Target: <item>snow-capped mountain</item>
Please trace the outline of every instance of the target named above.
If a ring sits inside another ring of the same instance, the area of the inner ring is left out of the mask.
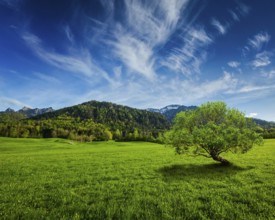
[[[176,115],[178,113],[182,111],[192,110],[193,109],[198,108],[195,106],[188,106],[172,104],[164,107],[160,109],[151,108],[147,109],[148,111],[161,113],[162,114],[170,121],[172,121]]]
[[[45,113],[49,112],[53,112],[55,110],[51,107],[47,108],[40,108],[42,109],[36,108],[33,109],[28,107],[23,107],[23,108],[17,111],[14,110],[10,108],[7,109],[3,112],[9,113],[16,112],[21,113],[27,116],[28,118],[31,117]]]

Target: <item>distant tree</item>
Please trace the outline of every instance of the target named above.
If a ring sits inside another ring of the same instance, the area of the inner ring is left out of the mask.
[[[113,139],[116,140],[120,140],[122,136],[121,131],[118,129],[116,129],[113,135]]]
[[[133,138],[134,140],[138,140],[139,136],[138,128],[137,130],[135,127],[133,134]]]
[[[28,138],[29,136],[29,130],[25,129],[26,130],[23,130],[21,135],[19,136],[23,138]]]
[[[104,132],[104,140],[112,140],[113,135],[112,134],[108,129],[105,129]]]
[[[178,154],[190,153],[195,155],[199,155],[211,158],[216,161],[220,162],[224,165],[228,165],[229,161],[221,157],[219,154],[230,151],[234,153],[246,153],[255,144],[262,144],[262,137],[256,132],[257,126],[249,119],[245,118],[244,114],[237,110],[228,108],[224,102],[209,102],[202,105],[198,108],[194,110],[185,112],[180,112],[176,117],[171,130],[166,133],[165,138],[166,143],[173,146]]]

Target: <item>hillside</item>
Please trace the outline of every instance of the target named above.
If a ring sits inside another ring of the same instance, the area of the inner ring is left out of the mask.
[[[132,129],[136,128],[148,130],[157,129],[163,130],[168,128],[169,124],[163,115],[159,113],[155,113],[144,110],[137,109],[129,107],[108,102],[90,101],[81,104],[69,107],[63,108],[59,110],[53,111],[30,118],[34,120],[45,119],[53,119],[59,116],[64,115],[69,116],[75,118],[80,118],[81,120],[92,119],[95,123],[99,123],[108,126],[111,130],[122,129]]]
[[[266,129],[275,128],[275,122],[271,122],[260,119],[254,118],[252,118],[253,121],[261,127]]]
[[[142,140],[153,141],[162,133],[169,128],[169,123],[164,116],[159,113],[150,112],[145,110],[141,110],[107,102],[90,101],[77,105],[60,109],[42,114],[26,119],[18,118],[18,120],[8,120],[0,122],[0,136],[17,137],[57,137],[81,140],[107,140],[111,139],[120,140]],[[5,114],[21,114],[19,113],[11,112]]]

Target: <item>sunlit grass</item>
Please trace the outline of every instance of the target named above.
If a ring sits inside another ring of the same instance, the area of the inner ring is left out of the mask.
[[[113,142],[78,143],[60,139],[18,139],[0,138],[0,219],[134,219],[275,219],[275,184],[275,140],[266,140],[264,146],[256,147],[246,154],[240,155],[227,154],[223,156],[232,162],[233,166],[221,167],[218,163],[203,157],[190,157],[175,155],[174,150],[158,144],[138,142],[133,143]]]

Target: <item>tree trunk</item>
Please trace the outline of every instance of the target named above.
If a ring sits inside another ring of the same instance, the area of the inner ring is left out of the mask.
[[[214,154],[211,154],[212,159],[221,163],[222,165],[226,166],[230,164],[231,163],[227,160],[218,155]]]

